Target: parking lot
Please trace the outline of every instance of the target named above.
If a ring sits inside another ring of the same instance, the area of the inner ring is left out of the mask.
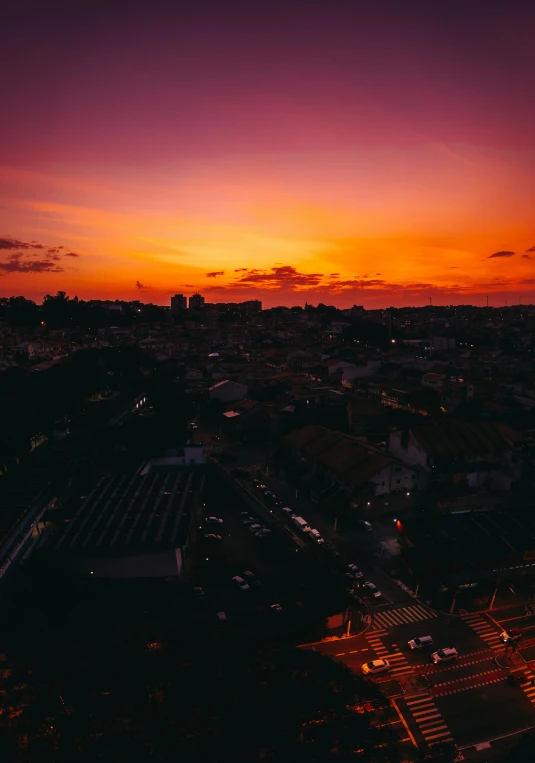
[[[199,586],[203,589],[204,597],[198,599],[192,591],[192,606],[205,620],[217,623],[217,612],[225,612],[228,623],[249,622],[252,617],[261,619],[270,618],[286,622],[307,620],[320,611],[342,607],[347,601],[339,582],[339,575],[333,574],[301,545],[296,544],[291,534],[286,530],[278,511],[274,509],[267,523],[224,482],[211,477],[204,496],[203,518],[199,523],[199,534],[194,552],[190,575],[192,588]],[[259,538],[250,531],[251,524],[243,524],[240,514],[245,512],[264,526],[269,525],[270,533]],[[260,584],[243,591],[232,579],[235,575],[246,579],[245,571],[252,571]],[[210,524],[202,521],[211,515],[223,520],[222,524]],[[221,540],[204,538],[205,534],[221,535]],[[271,606],[280,605],[282,612]]]

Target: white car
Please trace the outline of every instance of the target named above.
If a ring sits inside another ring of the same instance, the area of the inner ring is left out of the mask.
[[[361,570],[354,564],[352,563],[345,566],[348,573],[352,575],[354,579],[359,579],[363,577],[363,574]]]
[[[281,612],[283,611],[283,608],[280,604],[276,603],[269,606],[272,611]]]
[[[364,663],[361,668],[363,674],[378,674],[383,672],[387,672],[390,668],[390,664],[388,660],[384,659],[379,659],[366,663]]]
[[[239,576],[234,576],[232,579],[235,583],[242,591],[249,590],[250,588],[249,584],[242,578]]]
[[[380,598],[382,595],[381,591],[376,587],[374,583],[370,582],[366,582],[362,585],[368,590],[369,594],[375,598]]]
[[[451,647],[438,650],[438,651],[432,654],[432,660],[435,664],[454,660],[458,657],[458,653],[456,649]]]
[[[283,507],[282,510],[283,513],[291,519],[293,519],[296,515],[294,511],[290,508],[288,507]]]
[[[261,525],[257,523],[253,523],[255,524],[251,524],[248,528],[251,533],[255,534],[262,529],[262,525]]]
[[[220,541],[222,540],[222,536],[213,533],[209,533],[204,536],[206,540],[213,541]]]
[[[209,524],[221,524],[223,523],[223,519],[214,516],[210,516],[205,518],[205,522]]]
[[[227,617],[225,612],[218,612],[217,615],[219,621],[221,622],[225,622],[227,621]]]
[[[522,630],[519,628],[513,628],[503,631],[500,635],[500,641],[505,644],[511,641],[519,641],[522,637]]]
[[[308,536],[318,544],[324,544],[324,540],[317,529],[311,529]]]

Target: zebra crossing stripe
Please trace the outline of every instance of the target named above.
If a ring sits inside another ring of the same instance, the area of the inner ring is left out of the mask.
[[[424,702],[432,702],[434,701],[430,697],[426,697],[423,699],[409,699],[407,700],[407,704],[410,708],[414,705],[421,705],[423,701]]]
[[[435,720],[423,722],[419,724],[422,731],[427,731],[436,730],[439,728],[447,728],[442,718],[440,721],[435,719]]]
[[[442,732],[432,735],[425,737],[427,742],[428,739],[437,739],[441,737],[451,736],[451,733],[448,731],[445,732]]]
[[[433,612],[420,605],[415,605],[391,610],[379,613],[376,613],[373,617],[373,623],[372,630],[377,633],[378,627],[383,629],[402,624],[419,621],[436,617],[436,613]]]
[[[439,724],[429,728],[424,729],[420,729],[425,739],[434,738],[435,733],[447,731],[445,733],[450,733],[448,728],[445,723],[441,722]]]

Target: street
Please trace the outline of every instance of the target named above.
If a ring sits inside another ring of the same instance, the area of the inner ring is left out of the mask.
[[[213,454],[232,452],[231,468],[245,468],[251,476],[237,479],[247,489],[255,491],[251,481],[254,475],[285,505],[296,511],[338,551],[341,563],[356,563],[363,571],[365,579],[355,582],[354,593],[357,598],[364,598],[371,620],[365,631],[348,637],[301,645],[328,655],[359,674],[364,663],[380,659],[389,660],[389,671],[369,679],[376,681],[390,701],[392,713],[385,722],[392,727],[401,743],[425,749],[439,743],[452,742],[474,760],[479,760],[475,747],[535,726],[535,672],[531,671],[530,660],[535,665],[535,614],[526,615],[524,605],[516,605],[486,613],[445,614],[431,609],[414,596],[414,581],[402,574],[393,519],[386,517],[372,521],[372,531],[364,532],[357,526],[340,534],[327,520],[320,507],[265,469],[266,447],[212,442],[208,448]],[[327,550],[299,532],[272,499],[259,491],[264,505],[299,543],[307,545],[319,560],[325,561]],[[506,649],[500,638],[500,632],[513,627],[523,629],[524,637],[516,650]],[[430,655],[437,650],[454,646],[459,656],[452,662],[434,665]],[[410,639],[431,635],[434,644],[426,649],[411,651],[406,644]],[[370,581],[382,592],[379,598],[365,596],[362,580]],[[519,678],[516,686],[509,685],[508,678],[511,673]]]
[[[360,671],[363,662],[384,658],[390,662],[390,671],[375,678],[400,713],[404,723],[418,746],[453,740],[459,747],[472,746],[535,724],[535,688],[530,684],[534,675],[519,653],[510,665],[501,668],[496,659],[504,654],[504,645],[499,641],[500,623],[480,614],[473,619],[440,615],[419,605],[373,609],[372,623],[367,631],[346,639],[312,645],[315,649],[342,662],[354,671]],[[436,665],[431,662],[430,656],[433,651],[453,644],[460,654],[454,662]],[[431,634],[434,645],[426,650],[410,651],[407,640]],[[511,670],[520,677],[520,683],[513,687],[508,684],[507,678]],[[509,619],[505,611],[502,620]]]

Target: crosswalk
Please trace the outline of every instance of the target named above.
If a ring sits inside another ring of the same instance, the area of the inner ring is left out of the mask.
[[[492,649],[496,650],[503,648],[503,644],[500,640],[499,634],[484,617],[477,613],[472,614],[468,613],[462,615],[463,620],[476,632],[479,637],[489,645]]]
[[[448,727],[439,711],[433,699],[430,695],[406,699],[406,703],[426,743],[431,746],[435,744],[453,741],[453,737]]]
[[[404,607],[373,614],[371,630],[373,631],[390,628],[394,626],[420,621],[436,617],[436,613],[428,609],[422,605],[415,605]]]
[[[535,678],[535,675],[530,668],[524,671],[524,675],[527,680],[521,684],[521,687],[528,698],[533,705],[535,705],[535,686],[533,682]]]
[[[366,636],[367,641],[376,654],[379,659],[387,659],[391,667],[388,674],[396,678],[414,673],[413,669],[408,662],[402,652],[389,652],[382,642],[381,637],[387,635],[385,631],[375,631]]]

